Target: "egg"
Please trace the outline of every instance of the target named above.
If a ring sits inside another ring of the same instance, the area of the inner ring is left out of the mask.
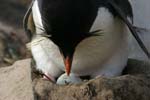
[[[82,82],[82,79],[78,76],[72,73],[71,72],[69,76],[65,73],[63,74],[58,78],[56,83],[60,85],[74,84],[77,84]]]

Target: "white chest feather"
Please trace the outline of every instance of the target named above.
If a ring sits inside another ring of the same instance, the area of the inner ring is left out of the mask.
[[[111,65],[113,67],[111,68],[112,70],[114,66],[115,68],[117,72],[117,68],[118,69],[121,71],[127,60],[127,35],[128,30],[122,21],[117,18],[114,18],[107,9],[103,8],[100,8],[96,19],[91,29],[91,31],[98,30],[98,29],[102,30],[102,33],[98,33],[101,35],[89,38],[84,40],[77,46],[76,51],[74,55],[74,59],[72,69],[73,72],[80,74],[90,74],[95,73],[99,70],[105,70],[105,67],[107,70],[107,65],[108,66],[111,66],[110,65],[106,63],[109,61]],[[125,57],[125,59],[121,59],[119,58]],[[113,64],[112,62],[114,62],[114,65]],[[114,58],[115,55],[115,60]],[[111,61],[112,60],[114,61]],[[121,64],[118,64],[119,63]]]

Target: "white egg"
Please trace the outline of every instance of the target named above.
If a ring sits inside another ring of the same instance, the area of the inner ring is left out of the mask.
[[[69,76],[65,73],[61,75],[58,79],[56,83],[60,85],[74,84],[77,84],[82,82],[81,78],[78,76],[72,73],[71,72]]]

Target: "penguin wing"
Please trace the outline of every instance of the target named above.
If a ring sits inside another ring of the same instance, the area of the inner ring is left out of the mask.
[[[134,37],[138,43],[141,48],[148,57],[150,60],[150,53],[149,52],[140,38],[137,33],[137,32],[134,27],[127,18],[127,16],[126,12],[124,13],[125,10],[122,9],[116,4],[117,3],[112,0],[109,0],[110,7],[111,5],[113,9],[116,13],[118,17],[119,16],[124,22],[128,27]],[[114,0],[116,1],[118,0]]]
[[[32,7],[35,0],[33,0],[30,5],[24,17],[23,22],[23,27],[29,39],[31,39],[32,38],[32,34],[35,33],[35,25],[33,20],[32,11]]]
[[[131,22],[133,22],[133,13],[132,8],[130,4],[129,0],[108,0],[113,3],[117,6],[118,6],[120,10],[124,13],[124,16],[131,19],[130,23]],[[116,13],[119,12],[115,9],[114,9]],[[117,15],[118,15],[118,14],[117,13]]]

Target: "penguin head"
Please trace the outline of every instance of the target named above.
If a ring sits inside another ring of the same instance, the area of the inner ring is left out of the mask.
[[[59,32],[60,34],[55,33],[52,37],[49,38],[58,46],[58,47],[63,58],[64,62],[67,75],[69,75],[71,70],[71,67],[73,59],[74,53],[76,50],[77,45],[83,40],[86,38],[91,37],[89,36],[93,36],[89,34],[91,33],[87,33],[71,32],[67,32],[63,33]]]
[[[91,0],[39,0],[39,7],[41,15],[43,25],[45,30],[48,35],[51,35],[50,40],[52,40],[59,48],[63,58],[66,69],[67,74],[69,75],[71,68],[73,57],[73,55],[78,44],[83,40],[91,35],[89,32],[90,29],[95,19],[97,13],[96,8],[91,2]]]

